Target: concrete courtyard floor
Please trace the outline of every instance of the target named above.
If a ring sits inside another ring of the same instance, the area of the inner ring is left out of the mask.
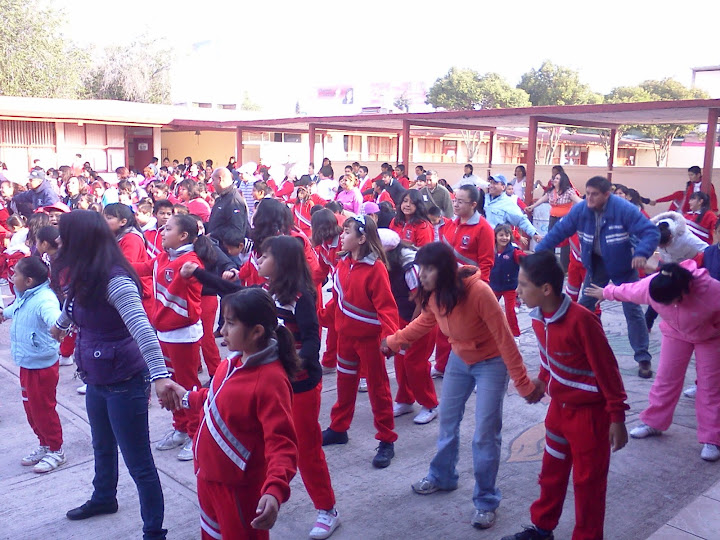
[[[339,540],[372,539],[497,539],[529,523],[529,506],[538,494],[537,477],[543,452],[544,438],[543,420],[548,402],[529,406],[510,387],[505,400],[502,459],[497,482],[503,496],[495,528],[482,532],[471,527],[473,478],[470,445],[474,424],[474,400],[470,398],[461,430],[460,487],[454,492],[422,496],[411,493],[410,484],[424,476],[435,449],[437,422],[417,427],[409,414],[396,420],[396,456],[389,468],[377,471],[370,464],[376,444],[367,394],[359,394],[349,444],[325,449],[343,524],[332,538]],[[92,492],[93,458],[84,398],[75,392],[80,382],[73,378],[75,367],[62,367],[58,393],[58,411],[63,424],[67,464],[43,477],[20,465],[20,458],[38,444],[22,412],[17,367],[9,359],[9,323],[0,325],[0,512],[0,539],[129,539],[142,537],[137,492],[123,465],[118,489],[119,513],[79,522],[68,522],[64,512],[86,501]],[[607,498],[606,538],[614,540],[720,538],[720,497],[720,463],[706,463],[699,458],[700,445],[696,441],[694,401],[681,397],[672,427],[661,437],[631,442],[612,457]],[[171,539],[199,539],[199,517],[192,463],[177,461],[174,452],[153,451],[165,493],[165,523]],[[629,429],[638,423],[637,414],[644,408],[652,381],[639,379],[626,336],[626,326],[620,305],[604,304],[603,322],[620,364],[631,407],[626,421]],[[314,522],[315,513],[299,475],[293,481],[291,499],[283,506],[271,538],[292,540],[305,538]],[[522,332],[521,349],[530,373],[537,374],[538,354],[526,308],[519,315]],[[170,414],[160,409],[155,398],[150,410],[151,440],[158,441],[170,426]],[[563,515],[555,534],[557,539],[570,539],[574,522],[573,490],[570,485]],[[325,376],[320,421],[323,428],[328,426],[330,409],[336,398],[335,374]],[[660,336],[657,327],[651,335],[651,347],[656,367]],[[388,360],[387,367],[394,394],[396,390],[393,362]],[[686,382],[691,385],[695,378],[694,363],[687,373]],[[442,380],[435,383],[441,397]]]

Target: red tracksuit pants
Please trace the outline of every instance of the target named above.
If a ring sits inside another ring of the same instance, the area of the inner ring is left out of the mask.
[[[215,295],[201,296],[201,320],[203,331],[203,335],[200,341],[202,356],[208,369],[208,373],[212,378],[221,360],[220,354],[215,339],[213,328],[218,309],[218,297]]]
[[[74,332],[69,334],[64,337],[60,344],[60,355],[66,357],[70,357],[74,353],[77,335]]]
[[[515,311],[517,295],[515,289],[507,291],[496,291],[495,295],[497,299],[503,298],[504,300],[505,314],[511,331],[514,337],[519,337],[521,333],[519,328],[517,316]]]
[[[167,368],[173,380],[188,390],[201,387],[197,372],[200,365],[200,342],[190,343],[172,343],[160,341],[161,348],[165,359]],[[199,423],[199,417],[197,413],[192,414],[186,409],[173,410],[173,429],[186,433],[193,439]]]
[[[449,357],[451,350],[451,345],[450,345],[447,337],[438,328],[436,333],[435,366],[436,370],[444,373]]]
[[[52,451],[61,450],[63,442],[62,429],[59,417],[56,410],[56,391],[59,379],[59,363],[57,362],[48,368],[38,369],[32,369],[20,368],[20,381],[23,404],[29,424],[38,438],[41,446],[47,446]]]
[[[332,408],[330,428],[338,432],[344,432],[349,429],[354,413],[360,374],[359,373],[361,365],[365,367],[370,402],[374,420],[374,425],[377,431],[376,439],[383,442],[393,442],[398,439],[394,429],[393,404],[388,375],[386,370],[384,358],[380,352],[380,336],[364,338],[346,338],[338,341],[337,372],[337,400]]]
[[[567,273],[567,280],[565,292],[569,295],[573,302],[577,302],[587,271],[580,261],[576,260],[571,255]],[[596,315],[601,316],[601,305],[598,301],[595,310]]]
[[[338,337],[335,325],[334,308],[331,313],[326,314],[328,324],[327,328],[326,345],[326,349],[322,356],[321,363],[323,367],[334,368],[337,366],[337,345]]]
[[[293,419],[297,435],[298,457],[298,468],[307,491],[316,509],[321,510],[332,510],[335,505],[335,497],[325,456],[322,446],[322,434],[320,425],[318,421],[320,409],[322,385],[321,381],[316,387],[308,391],[294,394],[292,406]]]
[[[220,538],[236,540],[269,540],[269,531],[254,529],[250,524],[256,516],[257,505],[260,498],[261,486],[235,485],[207,481],[197,478],[197,491],[200,508],[201,538],[205,540],[216,540]]]
[[[551,400],[545,421],[546,431],[546,444],[539,481],[541,489],[540,497],[531,505],[531,518],[534,525],[546,530],[554,530],[560,518],[565,498],[571,469],[573,474],[576,522],[571,540],[602,540],[605,512],[607,481],[610,458],[609,433],[610,419],[602,404],[595,406],[571,407]]]
[[[395,371],[398,384],[398,388],[395,399],[396,403],[404,403],[411,404],[417,401],[422,406],[429,409],[437,407],[438,403],[434,384],[430,375],[430,365],[429,361],[436,339],[436,330],[434,329],[418,340],[405,352],[401,351],[394,356]],[[400,318],[401,329],[405,327],[410,323]]]

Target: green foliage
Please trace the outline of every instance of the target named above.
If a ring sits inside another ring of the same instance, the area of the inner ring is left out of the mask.
[[[527,95],[524,91],[513,88],[499,75],[495,73],[488,73],[482,76],[474,70],[452,67],[444,77],[438,78],[428,92],[426,102],[436,108],[443,108],[449,110],[470,110],[509,107],[518,107],[529,106],[530,102]]]
[[[577,72],[565,67],[555,65],[549,61],[544,61],[539,69],[533,69],[522,75],[518,88],[524,90],[529,96],[532,105],[537,106],[592,104],[602,103],[604,97],[592,91],[588,85],[581,83]]]
[[[248,92],[246,90],[243,94],[243,100],[240,106],[240,110],[247,111],[261,111],[262,107],[251,99]]]
[[[106,48],[102,56],[89,71],[86,81],[89,96],[95,99],[107,99],[138,102],[166,104],[170,103],[170,70],[172,55],[171,51],[155,42],[147,41],[136,41],[127,46],[114,46]]]
[[[409,112],[410,105],[410,101],[407,97],[406,93],[404,92],[393,101],[393,106],[398,109],[405,112]]]
[[[82,78],[82,74],[87,61],[87,55],[76,47],[60,33],[59,29],[63,21],[62,13],[48,9],[38,0],[0,0],[0,85],[0,94],[12,96],[58,98],[76,98],[85,96]]]

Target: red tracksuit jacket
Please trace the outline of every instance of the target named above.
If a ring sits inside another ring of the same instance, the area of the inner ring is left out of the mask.
[[[538,307],[531,312],[533,330],[538,340],[541,367],[539,377],[546,385],[548,394],[556,402],[578,406],[604,403],[612,422],[625,422],[625,412],[630,407],[625,403],[627,397],[616,359],[599,320],[593,313],[578,304],[572,302],[569,296],[563,294],[563,301],[558,311],[546,320]]]
[[[148,245],[147,248],[148,253],[151,258],[156,257],[164,251],[162,245],[162,228],[158,229],[156,225],[155,228],[147,230],[143,233]]]
[[[243,366],[239,354],[223,360],[218,367],[210,387],[191,392],[188,399],[191,411],[204,414],[194,440],[194,458],[195,472],[198,479],[226,484],[251,486],[251,491],[260,486],[260,495],[272,494],[281,504],[289,499],[290,482],[297,471],[297,440],[292,417],[292,390],[287,375],[277,357],[276,343],[267,348],[248,357]]]
[[[323,279],[330,274],[332,276],[337,265],[338,259],[338,252],[340,249],[339,235],[335,235],[329,242],[324,242],[314,248],[318,256],[318,260]]]
[[[131,264],[140,263],[144,263],[150,260],[144,236],[140,232],[133,228],[122,236],[117,242],[123,254]],[[152,298],[153,292],[153,287],[152,276],[143,276],[141,280],[143,290],[141,296],[143,300],[147,298]]]
[[[701,221],[698,224],[696,221],[698,214],[690,212],[683,214],[688,228],[691,231],[702,240],[710,245],[714,244],[713,237],[715,228],[718,218],[712,211],[708,210],[704,215]]]
[[[414,245],[419,248],[434,241],[434,230],[430,221],[420,220],[413,223],[406,222],[402,224],[397,223],[394,217],[390,224],[389,229],[396,231],[402,240]]]
[[[335,327],[338,333],[343,339],[353,337],[368,338],[377,336],[386,337],[398,331],[399,319],[397,306],[391,290],[388,272],[384,264],[372,253],[357,262],[348,254],[339,259],[334,277],[333,296],[335,303]]]
[[[297,200],[293,206],[294,224],[307,235],[311,236],[311,209],[318,204],[324,206],[327,202],[316,194],[311,194],[309,198],[304,202]]]
[[[441,241],[452,248],[459,265],[470,265],[480,268],[481,278],[489,284],[490,272],[494,264],[494,257],[495,241],[493,229],[486,219],[477,212],[465,223],[461,223],[459,217],[440,226],[439,233]]]

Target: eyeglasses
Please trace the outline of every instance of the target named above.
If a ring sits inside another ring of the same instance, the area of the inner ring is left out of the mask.
[[[472,204],[472,201],[467,201],[456,199],[453,202],[453,204],[461,205],[462,204]]]

